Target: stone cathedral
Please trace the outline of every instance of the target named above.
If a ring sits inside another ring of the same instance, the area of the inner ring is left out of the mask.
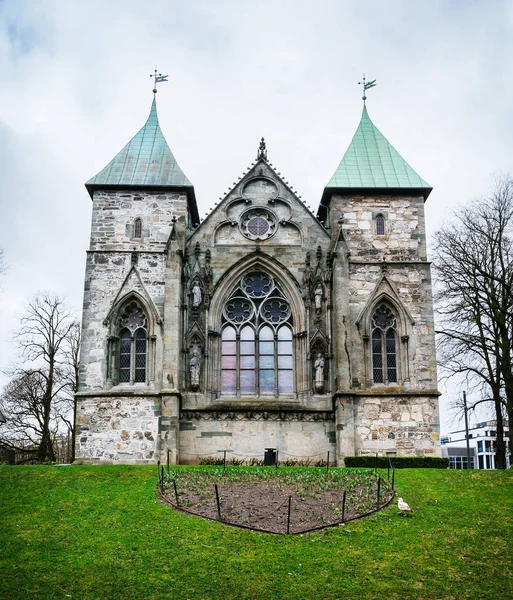
[[[155,96],[145,125],[104,169],[85,184],[92,201],[91,237],[86,266],[79,389],[77,396],[77,462],[148,463],[170,459],[170,463],[195,463],[207,455],[262,459],[265,447],[278,449],[279,459],[318,460],[330,453],[331,460],[342,466],[346,455],[438,455],[439,421],[430,267],[426,253],[424,204],[432,188],[413,170],[371,121],[365,105],[357,130],[331,180],[321,192],[318,208],[314,215],[269,160],[263,139],[256,159],[202,223],[199,218],[194,187],[179,166],[160,129]]]

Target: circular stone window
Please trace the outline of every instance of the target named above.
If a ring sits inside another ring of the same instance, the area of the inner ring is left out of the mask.
[[[244,236],[252,240],[265,240],[272,236],[276,230],[276,222],[274,217],[269,211],[261,210],[252,210],[247,212],[242,216],[241,223],[241,230]]]

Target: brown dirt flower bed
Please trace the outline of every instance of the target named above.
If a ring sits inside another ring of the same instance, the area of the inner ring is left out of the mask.
[[[363,516],[377,509],[378,475],[369,470],[333,468],[329,470],[308,467],[298,468],[228,467],[225,471],[217,467],[176,467],[165,476],[163,490],[166,501],[176,507],[175,482],[178,498],[178,508],[211,519],[219,519],[215,491],[217,483],[220,503],[221,518],[225,523],[276,533],[287,533],[289,497],[291,498],[290,533],[297,533],[332,525]],[[381,479],[379,505],[384,506],[393,498],[393,492],[389,483]],[[343,502],[344,489],[346,493],[345,508]]]

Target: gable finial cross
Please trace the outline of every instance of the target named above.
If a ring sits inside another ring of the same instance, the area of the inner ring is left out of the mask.
[[[363,85],[363,94],[362,99],[365,105],[366,100],[367,98],[365,92],[369,89],[376,86],[376,80],[373,80],[369,82],[366,82],[365,73],[363,75],[363,80],[360,82],[358,82],[359,85]]]
[[[264,138],[265,137],[262,137],[260,143],[257,155],[257,159],[262,159],[266,161],[267,161],[267,153],[266,144]]]
[[[153,93],[156,94],[157,92],[157,83],[166,82],[168,81],[168,75],[162,75],[162,73],[157,73],[157,69],[155,67],[154,74],[150,74],[150,78],[154,78],[154,84]]]

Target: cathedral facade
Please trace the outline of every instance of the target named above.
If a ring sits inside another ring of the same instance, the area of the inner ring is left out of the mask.
[[[439,453],[438,399],[430,270],[426,254],[424,204],[432,188],[413,170],[372,123],[365,107],[356,133],[313,214],[268,160],[263,139],[256,160],[214,209],[200,224],[194,188],[178,165],[159,127],[155,97],[146,124],[108,165],[85,184],[93,203],[90,247],[87,254],[82,331],[80,383],[77,399],[76,462],[150,463],[169,459],[171,463],[193,463],[226,450],[229,458],[262,458],[265,448],[277,448],[280,458],[315,461],[328,455],[341,466],[346,455],[426,455]]]

